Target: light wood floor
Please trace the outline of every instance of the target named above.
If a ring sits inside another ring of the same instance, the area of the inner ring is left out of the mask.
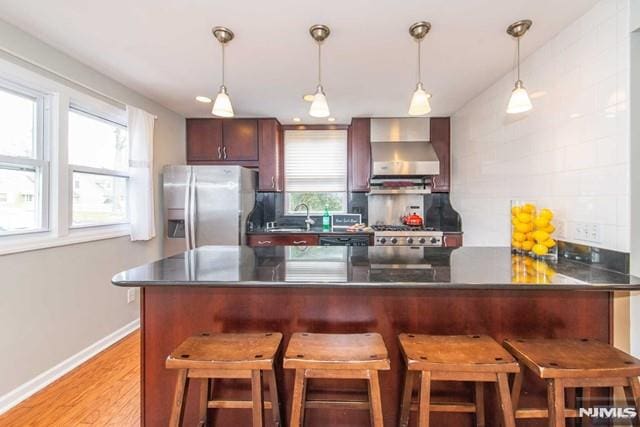
[[[107,349],[7,412],[0,416],[0,426],[5,427],[46,426],[115,426],[113,427],[140,426],[140,333],[135,332]]]

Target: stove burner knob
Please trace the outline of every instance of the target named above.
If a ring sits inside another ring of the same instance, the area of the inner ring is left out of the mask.
[[[386,239],[385,238],[382,238],[378,241],[382,244],[385,244],[386,243]]]
[[[433,238],[432,237],[430,241],[433,245],[434,244],[438,243],[438,240],[434,237]]]
[[[396,238],[392,238],[391,241],[392,244],[396,244],[398,242]]]
[[[407,242],[408,244],[412,244],[413,242],[413,238],[409,237],[408,239],[407,237]]]
[[[424,238],[420,238],[419,241],[420,244],[424,244],[426,243],[426,239]]]

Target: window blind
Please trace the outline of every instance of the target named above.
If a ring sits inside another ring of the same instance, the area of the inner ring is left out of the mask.
[[[285,132],[285,191],[290,192],[347,192],[347,130],[298,130]]]

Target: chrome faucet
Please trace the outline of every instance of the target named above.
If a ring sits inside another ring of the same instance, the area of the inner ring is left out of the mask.
[[[304,222],[305,222],[307,231],[310,231],[311,225],[315,224],[315,221],[310,217],[310,213],[309,208],[307,204],[302,203],[297,205],[294,209],[294,211],[296,211],[300,209],[298,208],[304,207],[306,210],[306,218]]]

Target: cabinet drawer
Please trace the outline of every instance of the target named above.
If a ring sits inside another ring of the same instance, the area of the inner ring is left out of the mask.
[[[247,244],[252,247],[267,246],[314,246],[318,245],[319,239],[318,235],[312,234],[281,234],[272,233],[268,234],[257,234],[247,235]]]

